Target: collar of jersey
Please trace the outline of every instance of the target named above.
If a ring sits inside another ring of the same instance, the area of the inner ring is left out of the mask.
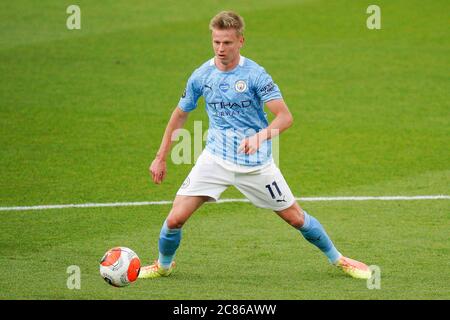
[[[214,57],[211,59],[209,65],[214,67],[221,72],[226,73],[230,73],[236,70],[239,66],[243,66],[244,63],[246,58],[244,56],[240,55],[240,57],[239,62],[237,66],[231,70],[226,71],[222,71],[220,70],[215,66]]]

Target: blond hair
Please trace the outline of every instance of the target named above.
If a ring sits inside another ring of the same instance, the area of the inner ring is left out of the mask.
[[[214,29],[224,30],[225,29],[235,29],[238,35],[243,35],[243,33],[245,28],[245,24],[243,18],[236,13],[232,11],[222,11],[212,18],[209,25],[209,29],[212,31]]]

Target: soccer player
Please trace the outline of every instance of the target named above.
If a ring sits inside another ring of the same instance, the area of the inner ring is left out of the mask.
[[[188,80],[187,85],[177,106],[173,111],[167,126],[158,152],[149,169],[154,182],[159,185],[166,177],[166,159],[171,147],[172,137],[176,130],[182,128],[190,112],[196,108],[199,97],[204,96],[209,122],[209,128],[206,146],[186,179],[179,189],[170,212],[163,224],[159,239],[159,256],[153,265],[143,266],[140,271],[139,278],[153,278],[170,275],[174,267],[174,257],[181,240],[182,227],[192,214],[206,201],[217,201],[224,190],[233,185],[249,199],[255,206],[271,209],[289,224],[300,232],[304,238],[323,252],[330,262],[352,277],[364,279],[370,278],[371,272],[367,265],[343,256],[336,248],[319,221],[299,206],[279,169],[274,162],[271,151],[271,139],[291,126],[294,119],[283,99],[279,89],[265,69],[253,61],[240,55],[240,50],[244,43],[244,22],[242,17],[232,11],[222,11],[212,18],[210,25],[215,56],[196,69]],[[275,115],[273,120],[269,125],[263,105]]]

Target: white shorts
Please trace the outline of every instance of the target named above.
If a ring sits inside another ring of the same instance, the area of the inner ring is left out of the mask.
[[[213,201],[217,201],[222,193],[230,186],[234,186],[252,203],[258,207],[271,209],[275,211],[280,211],[289,207],[296,201],[291,191],[279,169],[273,161],[265,165],[255,168],[240,166],[241,170],[227,164],[206,150],[204,150],[197,160],[196,163],[178,191],[176,195],[199,196],[206,196],[211,197]]]

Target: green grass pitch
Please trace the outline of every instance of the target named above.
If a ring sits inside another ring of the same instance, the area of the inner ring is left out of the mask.
[[[208,28],[209,18],[222,9],[234,9],[243,15],[247,23],[246,41],[242,54],[262,64],[277,82],[294,116],[294,125],[280,137],[280,167],[296,197],[329,196],[433,195],[450,194],[450,50],[448,21],[449,1],[376,0],[381,9],[381,31],[366,28],[367,8],[373,1],[296,1],[282,0],[228,1],[225,7],[217,1],[81,1],[76,1],[81,9],[81,30],[66,30],[68,1],[40,1],[38,6],[20,0],[1,4],[0,17],[0,207],[57,204],[171,200],[192,166],[168,164],[168,177],[162,186],[151,184],[147,169],[159,146],[165,125],[183,90],[187,78],[194,69],[213,55]],[[120,290],[109,286],[99,276],[98,263],[105,251],[114,246],[127,246],[136,251],[145,265],[157,257],[157,238],[170,205],[106,208],[78,208],[35,211],[0,211],[0,299],[450,299],[450,199],[413,201],[299,202],[306,210],[320,220],[341,252],[381,269],[381,288],[369,290],[365,281],[350,279],[328,264],[325,257],[273,213],[245,203],[208,204],[202,207],[184,227],[183,240],[177,254],[177,270],[171,278],[138,282]],[[81,289],[68,290],[66,268],[72,265],[81,267]],[[206,130],[208,121],[202,105],[190,115],[186,128],[193,129],[193,120],[201,120]],[[235,189],[229,188],[222,198],[243,198]]]

